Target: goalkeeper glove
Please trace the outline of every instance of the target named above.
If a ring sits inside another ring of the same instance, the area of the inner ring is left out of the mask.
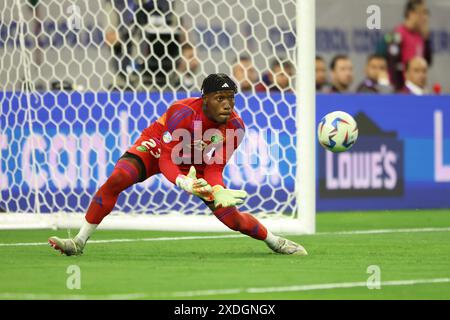
[[[216,208],[235,206],[235,205],[242,204],[247,196],[246,192],[242,190],[238,190],[226,189],[219,185],[213,186],[214,203]]]
[[[196,178],[196,171],[194,166],[191,166],[189,172],[186,176],[181,174],[176,178],[176,185],[187,192],[199,197],[207,201],[211,201],[214,199],[212,193],[213,191],[211,186],[203,178],[199,179]]]

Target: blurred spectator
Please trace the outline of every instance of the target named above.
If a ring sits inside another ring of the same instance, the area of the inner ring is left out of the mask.
[[[329,92],[330,90],[330,86],[328,82],[327,70],[327,66],[325,60],[320,56],[316,56],[315,62],[316,84],[316,91],[319,92],[324,92],[322,91]]]
[[[369,56],[367,61],[366,68],[366,77],[364,81],[358,86],[357,91],[359,93],[392,93],[393,89],[389,81],[389,77],[387,69],[387,62],[384,56],[374,54]]]
[[[233,75],[235,79],[240,85],[241,91],[250,91],[257,85],[258,81],[258,74],[256,70],[253,65],[251,58],[247,55],[241,55],[235,63],[233,67]]]
[[[174,58],[179,54],[179,34],[174,26],[176,22],[172,10],[172,0],[145,1],[135,0],[109,0],[106,4],[110,22],[105,35],[105,42],[111,46],[113,55],[112,66],[115,76],[113,89],[144,90],[155,87],[160,88],[166,84],[167,74],[174,69]]]
[[[331,74],[332,77],[331,90],[332,93],[344,93],[349,92],[351,86],[353,82],[353,65],[351,61],[348,56],[344,55],[336,55],[332,60],[330,64]]]
[[[408,62],[406,66],[405,79],[405,85],[401,92],[403,93],[417,95],[423,95],[428,93],[426,89],[427,82],[427,78],[428,66],[427,62],[424,58],[420,57],[415,57]]]
[[[197,82],[197,77],[199,73],[200,69],[200,64],[198,59],[197,59],[194,47],[188,44],[184,44],[181,49],[181,56],[178,60],[175,72],[172,72],[169,78],[170,83],[173,89],[189,91],[188,90],[198,89],[199,85]]]
[[[264,91],[285,92],[292,91],[291,80],[295,72],[294,66],[290,62],[286,61],[282,63],[277,60],[273,60],[270,65],[271,70],[263,75],[262,79],[262,83],[259,83],[256,87],[256,91]]]
[[[406,65],[413,57],[418,56],[425,58],[430,66],[432,62],[432,52],[431,43],[429,35],[429,10],[426,5],[425,0],[408,0],[405,7],[404,16],[404,22],[395,28],[393,32],[386,34],[381,42],[377,51],[381,54],[387,57],[390,78],[396,90],[402,89],[405,80],[404,75]]]

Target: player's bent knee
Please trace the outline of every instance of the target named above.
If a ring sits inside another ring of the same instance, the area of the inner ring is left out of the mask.
[[[123,159],[118,162],[111,175],[107,180],[104,185],[106,188],[114,193],[119,193],[139,181],[139,171],[133,163],[127,160]]]
[[[111,175],[107,180],[104,185],[106,187],[114,193],[122,191],[123,187],[121,181],[124,181],[127,177],[126,173],[122,172],[122,170],[115,170],[114,174]]]

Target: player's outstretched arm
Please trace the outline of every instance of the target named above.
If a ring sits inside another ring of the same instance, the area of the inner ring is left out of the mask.
[[[205,179],[212,187],[214,199],[214,206],[216,210],[223,207],[229,207],[238,205],[243,203],[245,198],[247,197],[247,193],[241,190],[225,189],[223,179],[223,170],[225,166],[224,164],[220,165],[216,164],[211,164],[205,167],[204,173]]]
[[[216,209],[224,207],[229,207],[238,205],[243,203],[245,198],[247,197],[247,192],[242,190],[226,189],[220,185],[216,185],[211,189],[213,189],[214,203]]]
[[[213,188],[204,178],[197,179],[195,167],[191,166],[188,175],[179,174],[175,181],[176,185],[185,191],[201,198],[207,201],[214,201],[214,206],[216,209],[224,207],[229,207],[238,205],[243,203],[245,198],[247,197],[247,192],[240,190],[226,189],[220,185],[215,185]]]
[[[176,185],[187,192],[199,197],[207,201],[211,201],[214,199],[213,194],[213,190],[211,186],[202,178],[197,180],[195,166],[191,166],[189,171],[187,175],[179,174],[175,180]]]

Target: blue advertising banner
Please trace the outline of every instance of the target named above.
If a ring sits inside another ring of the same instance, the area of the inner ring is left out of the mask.
[[[111,172],[116,161],[147,126],[165,112],[171,102],[187,96],[181,95],[149,93],[79,93],[51,92],[40,95],[40,99],[30,99],[31,107],[26,111],[27,101],[23,95],[0,94],[1,105],[0,120],[0,207],[13,211],[32,211],[35,205],[34,190],[38,189],[41,195],[40,208],[42,212],[65,211],[85,211],[96,190]],[[419,208],[450,208],[450,96],[415,97],[411,96],[335,95],[318,95],[317,100],[317,123],[326,113],[338,110],[346,111],[354,116],[359,126],[359,139],[350,151],[339,154],[330,153],[317,145],[317,211]],[[224,175],[227,186],[245,189],[250,195],[243,209],[250,210],[256,206],[270,212],[277,211],[292,212],[296,165],[295,138],[295,95],[273,95],[269,98],[259,93],[258,97],[240,94],[236,99],[236,110],[241,116],[246,126],[246,143],[240,146],[235,158],[242,163],[227,165]],[[141,202],[146,211],[152,212],[151,199],[159,199],[155,206],[161,207],[161,200],[172,202],[177,198],[169,182],[161,176],[132,191],[127,201]],[[120,210],[131,211],[136,207],[119,197]],[[34,127],[30,135],[30,123]]]
[[[319,171],[318,210],[361,210],[419,208],[450,208],[450,96],[430,96],[424,97],[397,95],[376,96],[372,95],[336,95],[328,96],[322,95],[317,97],[317,118],[319,119],[329,112],[336,110],[343,110],[353,115],[357,121],[360,132],[360,136],[354,147],[349,151],[341,154],[332,154],[319,149]]]

